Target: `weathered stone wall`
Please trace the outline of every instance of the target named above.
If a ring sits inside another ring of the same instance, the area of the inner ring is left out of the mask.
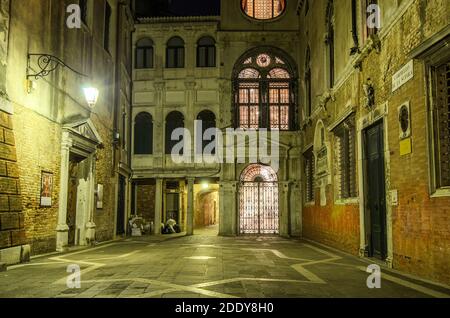
[[[22,209],[22,201],[18,167],[13,128],[12,116],[0,110],[0,250],[3,249],[22,245],[26,244],[26,233],[24,227],[25,219],[25,215]],[[0,262],[3,260],[0,254]]]
[[[151,222],[154,221],[155,207],[155,197],[156,185],[136,185],[136,214],[141,217],[147,222]]]
[[[218,219],[219,217],[218,212],[219,201],[218,192],[209,192],[207,193],[201,193],[197,194],[196,199],[195,222],[195,228],[201,228],[207,226],[214,225],[218,223]]]

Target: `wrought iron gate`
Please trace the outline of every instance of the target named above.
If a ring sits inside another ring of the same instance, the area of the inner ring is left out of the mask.
[[[251,174],[251,178],[245,177],[241,178],[240,195],[240,234],[279,234],[279,211],[278,184],[274,177],[269,177],[273,174],[261,173],[263,169],[271,169],[268,167],[255,165],[245,171]],[[260,170],[258,174],[254,173],[255,168]],[[253,181],[245,181],[249,179]]]

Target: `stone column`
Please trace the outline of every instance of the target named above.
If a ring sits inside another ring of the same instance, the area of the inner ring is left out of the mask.
[[[96,226],[94,222],[94,212],[96,211],[95,200],[95,189],[96,185],[95,182],[96,160],[96,156],[97,155],[93,154],[88,157],[89,162],[88,189],[87,215],[86,232],[86,244],[90,245],[95,243],[95,232]]]
[[[289,182],[280,182],[279,185],[279,207],[280,229],[279,227],[280,232],[280,236],[285,237],[289,237],[289,209]]]
[[[188,178],[187,181],[187,223],[186,221],[187,227],[187,235],[193,235],[194,233],[194,178]]]
[[[156,181],[155,202],[155,209],[154,230],[154,234],[156,235],[160,235],[161,233],[162,212],[163,206],[163,179],[157,179]]]
[[[290,235],[296,237],[302,237],[302,214],[303,200],[301,188],[301,182],[292,182],[291,185],[291,189],[289,193],[290,211]]]
[[[185,128],[186,128],[190,131],[192,135],[191,138],[194,138],[195,134],[194,133],[194,122],[196,118],[197,114],[195,113],[195,109],[194,105],[195,101],[195,92],[196,82],[192,79],[190,80],[186,80],[185,83],[185,89],[186,109]],[[195,152],[195,147],[191,146],[191,157]],[[192,141],[191,144],[192,145]]]
[[[60,189],[59,205],[58,214],[58,224],[56,230],[56,247],[57,251],[62,252],[68,249],[68,234],[69,228],[67,224],[67,208],[68,192],[69,170],[70,149],[72,145],[72,142],[69,136],[69,132],[63,132],[62,138],[61,157]]]
[[[238,232],[237,213],[238,215],[236,208],[238,195],[237,182],[233,181],[226,181],[220,183],[219,200],[220,204],[219,219],[220,219],[219,226],[219,235],[224,236],[236,236]]]

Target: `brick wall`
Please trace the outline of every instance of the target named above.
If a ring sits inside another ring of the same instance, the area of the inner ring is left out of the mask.
[[[195,227],[199,228],[212,225],[217,224],[219,216],[216,210],[216,222],[214,222],[214,215],[215,207],[218,208],[218,192],[213,192],[209,193],[201,193],[197,195],[195,203],[196,207],[195,212]]]
[[[409,61],[407,53],[448,24],[450,12],[446,1],[435,1],[425,2],[416,0],[406,12],[382,43],[381,53],[372,52],[363,65],[362,79],[369,77],[375,81],[377,104],[388,102],[389,110],[387,121],[388,138],[390,154],[388,169],[389,175],[387,190],[398,190],[399,206],[392,206],[392,221],[393,267],[439,282],[450,284],[449,262],[450,258],[450,197],[432,198],[429,185],[430,169],[429,160],[429,141],[427,135],[428,120],[426,83],[423,62],[414,60],[414,78],[392,94],[391,78],[399,69]],[[398,113],[397,109],[402,103],[410,101],[411,112],[412,154],[400,156]]]
[[[49,252],[56,250],[56,231],[58,211],[60,178],[60,139],[61,133],[60,126],[35,112],[19,105],[14,104],[15,115],[13,116],[17,148],[18,168],[20,172],[20,185],[23,202],[24,224],[28,241],[31,246],[31,254],[37,254]],[[41,175],[42,171],[53,173],[52,207],[40,207],[40,198]]]
[[[24,229],[25,215],[22,210],[22,200],[20,190],[19,170],[17,164],[17,159],[14,134],[13,129],[12,116],[0,110],[0,249],[23,245],[26,244],[26,233]]]
[[[303,237],[314,240],[357,255],[358,253],[360,241],[359,214],[359,205],[355,204],[351,205],[347,204],[338,205],[334,203],[332,196],[331,186],[327,186],[327,204],[324,208],[318,204],[320,195],[318,189],[315,194],[316,202],[314,205],[305,207],[303,211]]]
[[[91,118],[101,137],[104,142],[103,148],[97,150],[96,173],[96,183],[104,185],[103,209],[99,210],[97,209],[94,216],[94,222],[96,225],[96,241],[103,241],[113,239],[115,232],[115,226],[114,228],[117,207],[116,196],[118,180],[113,164],[113,158],[112,145],[109,141],[113,139],[111,129],[104,124],[109,122],[107,118],[100,118],[96,115],[91,117]]]
[[[155,202],[156,186],[154,185],[137,185],[136,190],[137,199],[136,202],[136,213],[141,216],[147,221],[154,221],[155,206]]]

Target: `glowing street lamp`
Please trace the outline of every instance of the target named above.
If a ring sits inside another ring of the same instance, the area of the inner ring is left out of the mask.
[[[32,84],[30,78],[37,80],[45,77],[56,70],[60,67],[69,69],[74,73],[84,78],[88,78],[88,76],[84,74],[79,72],[68,65],[63,61],[57,57],[49,54],[28,54],[28,65],[30,65],[32,58],[37,59],[37,65],[38,71],[32,74],[29,66],[27,69],[27,86],[32,88]],[[99,90],[93,87],[87,87],[83,89],[86,100],[90,108],[95,107],[99,96]],[[31,90],[32,89],[28,88],[30,94]]]
[[[83,89],[86,100],[90,108],[94,108],[97,102],[99,95],[99,90],[93,87],[87,87]]]

